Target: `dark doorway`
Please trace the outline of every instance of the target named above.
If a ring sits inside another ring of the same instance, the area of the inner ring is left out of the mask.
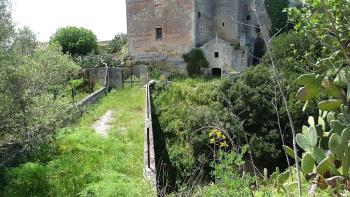
[[[221,69],[219,68],[212,68],[212,76],[215,77],[221,77]]]
[[[261,38],[257,38],[255,41],[254,53],[253,64],[254,65],[260,64],[261,62],[261,60],[264,55],[266,50],[265,45],[265,43],[263,39]]]

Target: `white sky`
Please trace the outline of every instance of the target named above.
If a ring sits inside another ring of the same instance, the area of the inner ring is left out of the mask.
[[[13,18],[18,27],[28,26],[33,31],[37,34],[38,40],[44,42],[49,41],[51,35],[56,32],[58,27],[73,26],[83,27],[92,30],[100,41],[111,40],[116,34],[121,32],[126,33],[126,15],[125,0],[12,0]]]

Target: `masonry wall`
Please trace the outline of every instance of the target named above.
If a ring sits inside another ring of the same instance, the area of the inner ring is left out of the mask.
[[[180,56],[184,53],[187,52],[195,46],[194,34],[195,29],[194,18],[194,0],[126,0],[129,48],[129,52],[132,56],[136,56],[140,54],[159,52],[171,56]],[[162,28],[162,39],[156,39],[156,28]]]
[[[214,22],[214,34],[216,34],[222,39],[230,43],[237,43],[239,38],[239,33],[238,26],[236,22],[238,13],[238,9],[237,5],[239,1],[237,0],[215,0],[215,6],[214,15],[215,13]]]
[[[234,70],[232,66],[233,64],[233,47],[227,42],[220,39],[214,39],[205,45],[201,47],[201,48],[207,59],[209,63],[209,67],[210,69],[215,68],[220,68],[222,72],[222,75],[227,75],[232,71]],[[215,53],[218,53],[219,57],[215,57]],[[210,72],[211,74],[211,69]]]
[[[213,30],[214,26],[214,8],[215,4],[213,0],[195,0],[195,19],[196,27],[195,31],[196,31],[195,35],[196,39],[196,47],[202,46],[203,45],[211,40],[215,35]]]

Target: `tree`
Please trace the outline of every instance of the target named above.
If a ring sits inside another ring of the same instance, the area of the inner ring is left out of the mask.
[[[96,35],[91,31],[87,29],[83,28],[73,27],[64,27],[66,28],[61,28],[57,30],[55,34],[51,37],[50,43],[58,42],[62,47],[63,52],[71,54],[73,56],[86,55],[90,53],[96,53],[98,48],[97,39]]]
[[[109,44],[108,47],[108,52],[111,53],[119,53],[126,44],[127,46],[127,35],[125,34],[119,34],[115,36]]]
[[[189,75],[192,76],[197,76],[202,74],[202,68],[207,68],[209,65],[209,63],[205,57],[202,50],[197,48],[194,48],[196,49],[192,49],[189,53],[183,55],[183,59],[187,64],[186,70],[187,69]]]
[[[4,59],[0,58],[0,64],[1,68],[0,73],[0,139],[6,139],[13,140],[21,144],[31,153],[38,153],[34,150],[40,149],[40,145],[50,142],[57,129],[65,125],[73,118],[74,114],[71,109],[70,98],[66,96],[64,91],[65,87],[69,86],[69,80],[79,73],[80,68],[69,56],[62,53],[62,48],[57,44],[51,44],[48,48],[35,50],[32,55],[25,56],[13,54]]]
[[[25,28],[19,29],[14,38],[11,48],[12,49],[14,53],[16,53],[24,55],[29,55],[33,53],[35,48],[37,47],[37,42],[36,35],[27,27],[23,27]]]
[[[13,35],[14,27],[11,16],[11,5],[9,1],[7,0],[0,0],[0,47],[5,47],[9,44],[9,40],[8,39]]]

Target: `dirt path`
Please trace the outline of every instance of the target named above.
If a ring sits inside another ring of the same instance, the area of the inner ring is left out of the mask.
[[[112,110],[108,110],[105,114],[98,119],[92,126],[93,128],[96,132],[104,137],[108,137],[108,133],[112,126],[109,124],[111,123],[113,119],[114,113]]]

